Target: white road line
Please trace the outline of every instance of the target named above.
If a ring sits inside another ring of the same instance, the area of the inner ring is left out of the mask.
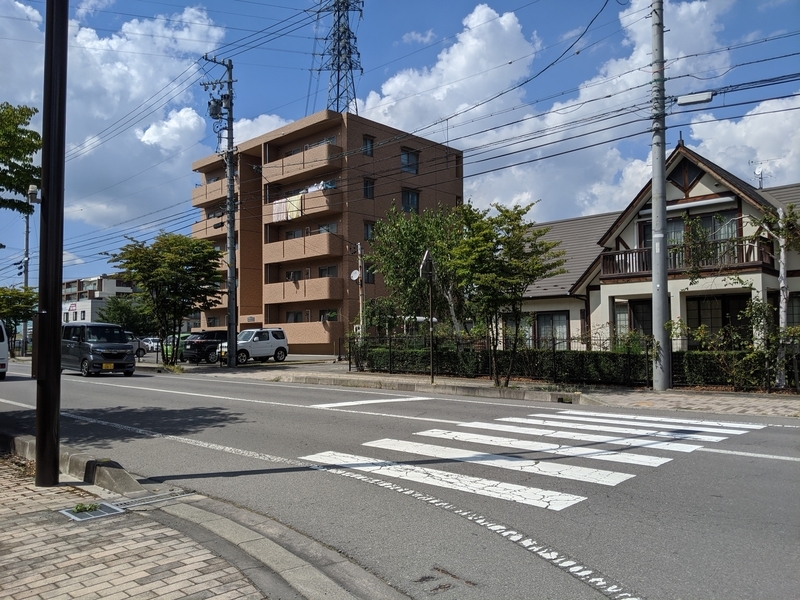
[[[440,459],[453,460],[540,475],[610,486],[614,486],[636,476],[631,474],[575,466],[554,462],[545,462],[442,446],[386,438],[381,440],[364,443],[363,446],[380,448]]]
[[[698,426],[692,426],[690,427],[671,427],[664,429],[664,431],[682,434],[694,434],[698,432],[715,433],[720,433],[734,435],[738,435],[748,433],[748,430],[736,429],[725,429],[712,427]],[[582,421],[594,423],[605,423],[617,425],[627,425],[632,424],[630,420],[611,419],[576,416],[571,416],[560,413],[556,415],[539,413],[528,416],[562,419],[572,421]],[[658,422],[652,423],[640,423],[643,425],[662,425]]]
[[[387,403],[410,402],[435,399],[430,397],[399,397],[397,398],[390,398],[367,400],[320,404],[310,405],[310,408],[336,408],[350,406],[354,406]]]
[[[558,511],[583,501],[585,497],[468,476],[416,466],[376,460],[372,458],[329,451],[302,457],[300,459],[348,469],[352,469],[389,477],[485,496]]]
[[[544,419],[516,418],[501,418],[500,421],[505,421],[536,425],[543,425],[553,427],[561,427],[569,429],[573,429],[593,431],[604,431],[629,435],[633,435],[659,437],[663,437],[675,439],[684,439],[696,441],[715,442],[721,441],[727,439],[726,437],[712,436],[696,434],[681,434],[664,431],[629,428],[616,427],[609,425],[592,425]]]
[[[657,467],[673,459],[668,458],[582,447],[564,446],[556,444],[537,442],[512,438],[484,435],[465,432],[457,432],[438,429],[414,433],[416,435],[494,446],[547,453],[552,454],[639,465],[644,466]]]
[[[702,448],[701,451],[707,452],[740,456],[778,460],[800,462],[800,458],[775,455],[764,454],[725,450],[706,448]]]
[[[459,427],[464,427],[523,434],[562,439],[635,447],[651,448],[688,453],[698,449],[702,446],[677,442],[667,442],[591,434],[574,432],[539,429],[514,425],[507,425],[496,423],[476,422],[458,423]]]
[[[583,415],[601,417],[609,417],[639,421],[655,421],[667,423],[702,425],[714,427],[730,427],[744,429],[762,429],[767,427],[767,425],[749,423],[688,419],[683,419],[662,417],[639,415],[631,415],[611,413],[604,413],[587,411],[568,410],[559,412],[559,414]]]

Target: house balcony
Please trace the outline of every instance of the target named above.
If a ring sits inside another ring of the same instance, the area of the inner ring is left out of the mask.
[[[344,297],[344,280],[340,278],[328,277],[320,277],[322,278],[305,279],[264,285],[263,300],[265,304],[282,304],[296,302],[325,301],[330,300],[342,301]]]
[[[324,189],[303,194],[299,209],[299,216],[306,216],[310,215],[321,216],[330,213],[342,213],[344,199],[342,191],[334,189]],[[287,218],[288,214],[286,206],[281,206],[278,201],[263,205],[263,219],[265,224],[271,224],[280,221],[292,220]],[[274,214],[276,210],[281,214],[276,221]]]
[[[271,264],[280,263],[332,256],[343,256],[343,241],[337,234],[321,233],[312,235],[305,235],[299,238],[265,244],[263,254],[263,264]]]
[[[210,203],[218,203],[226,201],[227,197],[227,179],[221,179],[219,180],[195,187],[192,191],[192,205],[196,207],[202,207]]]
[[[732,238],[724,240],[715,240],[706,242],[698,249],[683,245],[668,246],[667,266],[669,275],[680,275],[696,265],[702,273],[770,268],[775,268],[772,243],[767,240],[755,240],[743,238]],[[624,277],[649,277],[652,272],[652,259],[651,248],[636,249],[602,253],[601,279],[612,279]],[[696,260],[692,260],[691,252],[697,253]]]
[[[341,169],[343,149],[332,144],[323,144],[305,149],[297,153],[279,160],[262,165],[263,176],[266,181],[272,183],[288,183],[294,179],[301,179],[312,178],[318,174],[326,173],[336,169]]]

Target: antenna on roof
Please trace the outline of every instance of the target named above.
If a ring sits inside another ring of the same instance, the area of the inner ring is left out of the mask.
[[[761,166],[765,163],[773,161],[778,159],[769,159],[765,160],[759,161],[752,160],[748,161],[748,164],[753,165],[757,165],[754,171],[755,179],[758,183],[757,189],[763,189],[763,179],[766,177],[770,177],[770,175],[765,175],[763,167]]]

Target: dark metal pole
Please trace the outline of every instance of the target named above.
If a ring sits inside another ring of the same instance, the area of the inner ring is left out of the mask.
[[[59,428],[61,381],[60,359],[61,347],[61,292],[63,261],[63,236],[65,157],[65,128],[69,7],[69,0],[47,0],[46,8],[42,146],[42,195],[39,284],[39,313],[36,328],[37,342],[33,349],[37,357],[36,444],[36,466],[35,485],[40,486],[56,486],[59,482]]]

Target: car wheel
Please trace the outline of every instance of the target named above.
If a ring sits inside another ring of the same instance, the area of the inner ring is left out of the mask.
[[[206,359],[208,363],[216,363],[218,360],[218,354],[217,350],[210,350],[208,354]]]
[[[274,358],[276,362],[283,362],[285,359],[287,355],[286,350],[282,348],[278,348],[275,353]]]
[[[237,352],[237,364],[243,364],[247,362],[249,358],[249,353],[245,350],[241,350]]]
[[[179,356],[179,361],[182,362],[186,362],[187,360],[183,355],[183,353],[182,352]]]
[[[87,377],[90,376],[90,368],[89,361],[85,359],[84,359],[81,364],[80,372],[83,377]]]
[[[126,377],[130,377],[132,376],[134,372],[132,371],[124,371],[124,376]]]
[[[138,348],[136,352],[136,357],[141,359],[146,353],[146,350],[142,348]]]
[[[2,372],[1,374],[0,372],[0,380],[5,380],[6,376],[6,372]]]

